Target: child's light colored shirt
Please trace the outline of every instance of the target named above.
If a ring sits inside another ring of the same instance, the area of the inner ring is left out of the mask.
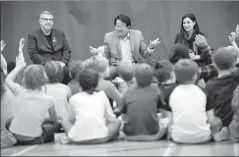
[[[49,108],[53,106],[54,106],[54,102],[51,96],[46,95],[44,92],[29,90],[22,87],[18,84],[15,84],[14,91],[16,98],[14,106],[18,106],[18,109],[14,116],[9,129],[10,129],[11,132],[16,134],[19,135],[30,137],[39,137],[42,133],[42,128],[41,126],[45,118],[45,114],[49,113]]]
[[[1,128],[5,128],[6,121],[13,116],[14,116],[14,113],[16,113],[18,105],[15,103],[14,103],[16,98],[15,97],[15,96],[8,87],[4,84],[3,86],[5,90],[5,91],[2,97],[1,102]]]
[[[169,104],[173,114],[172,135],[173,140],[177,142],[188,143],[198,143],[209,140],[211,135],[210,124],[206,121],[208,121],[208,119],[206,111],[212,108],[210,108],[206,106],[206,102],[207,98],[205,93],[198,86],[191,84],[187,85],[180,85],[175,88],[170,95]]]
[[[76,120],[73,127],[71,129],[68,134],[68,137],[72,140],[76,142],[93,139],[106,137],[108,134],[108,129],[106,125],[107,120],[111,121],[116,119],[115,115],[114,115],[108,99],[106,95],[103,91],[98,91],[100,92],[94,92],[93,94],[89,94],[85,92],[81,92],[76,94],[70,98],[70,104],[73,108],[75,114],[75,118]]]
[[[55,102],[55,108],[57,115],[58,116],[66,118],[68,117],[68,101],[71,95],[71,91],[69,87],[68,86],[61,83],[54,83],[52,84],[47,84],[46,87],[46,94],[52,96]],[[48,115],[47,116],[48,118]]]
[[[78,82],[79,81],[73,80],[71,80],[68,84],[67,86],[70,88],[71,92],[72,96],[73,95],[79,92],[80,91],[81,91],[80,87],[81,88]]]

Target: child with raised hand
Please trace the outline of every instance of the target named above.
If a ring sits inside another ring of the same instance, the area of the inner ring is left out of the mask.
[[[2,98],[4,97],[6,90],[4,86],[5,75],[1,67],[1,83],[0,81],[1,85],[0,83],[1,88],[0,92],[1,92],[0,96],[2,97],[0,97],[1,103],[1,148],[4,148],[11,147],[16,144],[17,140],[16,139],[13,135],[13,134],[8,131],[5,127],[5,120],[6,120],[3,114],[5,111],[6,113],[5,106],[6,108],[8,104],[3,104],[2,102]]]
[[[239,126],[239,85],[238,85],[234,92],[232,102],[232,109],[234,113],[232,122],[230,123],[229,128],[230,136],[230,140],[235,141],[233,142],[238,142],[239,140],[239,132],[238,134]],[[238,40],[239,38],[239,25],[237,25],[236,29],[236,33]]]
[[[10,118],[13,114],[16,107],[13,107],[11,102],[14,101],[15,97],[12,92],[8,89],[4,82],[2,82],[2,89],[4,89],[4,92],[2,92],[3,94],[1,98],[1,128],[5,128],[5,124],[6,120]],[[6,44],[2,39],[1,41],[1,74],[1,78],[3,77],[5,78],[10,72],[9,70],[10,64],[7,62],[2,54],[3,51],[6,45]]]
[[[229,134],[228,127],[231,122],[233,118],[233,112],[231,104],[233,96],[233,91],[235,90],[239,83],[239,66],[238,62],[239,54],[238,48],[235,42],[236,37],[236,33],[232,32],[229,36],[229,39],[232,45],[233,46],[223,47],[218,49],[213,55],[213,62],[218,72],[218,76],[215,78],[209,81],[206,86],[207,96],[207,103],[214,108],[215,116],[219,118],[221,122],[216,124],[215,122],[215,126],[216,128],[214,136],[213,135],[215,141],[219,141],[228,140],[229,138]]]
[[[232,102],[232,108],[234,115],[233,114],[233,119],[229,126],[230,137],[230,141],[231,140],[235,142],[238,142],[239,140],[239,132],[238,134],[239,126],[239,84],[236,89],[234,91]],[[239,38],[239,25],[237,25],[236,32],[238,40]]]
[[[98,144],[107,142],[116,138],[120,128],[121,123],[114,115],[108,99],[104,91],[97,90],[98,81],[99,77],[98,73],[91,69],[85,69],[80,72],[78,79],[80,85],[82,89],[82,91],[74,95],[70,99],[70,105],[72,106],[70,115],[69,120],[63,120],[62,125],[67,134],[68,138],[75,143],[84,144]]]
[[[44,86],[47,84],[48,79],[43,67],[40,65],[30,65],[25,68],[23,73],[22,86],[14,82],[17,75],[26,65],[22,50],[24,45],[25,40],[22,38],[19,45],[19,54],[16,60],[16,66],[12,72],[6,78],[5,82],[8,87],[16,96],[15,104],[16,103],[18,107],[17,113],[13,117],[7,124],[6,128],[15,136],[17,140],[17,144],[39,144],[47,142],[50,142],[54,140],[54,133],[59,129],[60,125],[57,121],[56,113],[54,107],[54,102],[51,97],[45,94]],[[44,122],[45,116],[49,111],[51,122],[47,122],[47,128]]]

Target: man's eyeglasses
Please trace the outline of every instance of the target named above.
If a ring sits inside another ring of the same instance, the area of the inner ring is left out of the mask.
[[[54,20],[55,19],[45,18],[41,18],[42,20],[47,21],[53,22]]]
[[[115,25],[115,28],[122,28],[120,29],[125,28],[128,26],[124,25],[124,26]]]

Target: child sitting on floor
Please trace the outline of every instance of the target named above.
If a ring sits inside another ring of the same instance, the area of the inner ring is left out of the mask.
[[[166,114],[169,116],[170,124],[168,133],[170,138],[175,142],[180,143],[201,143],[208,142],[211,138],[211,132],[210,125],[207,121],[211,122],[213,115],[213,111],[211,106],[206,106],[206,95],[202,89],[195,85],[197,78],[197,70],[198,66],[195,62],[188,59],[180,59],[175,65],[175,70],[174,70],[179,86],[171,86],[172,89],[169,88],[164,96],[166,101],[163,107],[168,113]]]
[[[230,136],[230,140],[235,141],[233,142],[238,142],[239,140],[239,131],[238,133],[239,127],[239,84],[234,92],[234,95],[232,101],[232,109],[234,113],[232,122],[230,123],[229,128]]]
[[[70,103],[71,107],[70,118],[62,121],[62,125],[67,134],[68,138],[72,141],[76,143],[83,144],[90,144],[88,143],[95,144],[104,143],[109,141],[117,137],[121,124],[121,123],[114,115],[108,99],[104,91],[95,90],[98,84],[99,74],[93,70],[89,69],[81,70],[79,78],[79,83],[82,89],[82,91],[76,94],[70,98]]]
[[[1,148],[7,148],[12,146],[16,144],[17,140],[16,139],[13,135],[13,134],[8,131],[5,127],[5,123],[6,119],[4,115],[3,117],[3,113],[7,111],[6,110],[7,105],[6,107],[7,104],[3,104],[1,101]],[[2,99],[4,96],[6,89],[4,87],[5,74],[4,73],[1,67],[1,78],[0,82],[1,88],[0,93],[1,91],[0,99],[2,102]]]
[[[231,122],[232,122],[233,116],[233,112],[231,103],[232,101],[233,95],[233,91],[235,90],[239,83],[239,66],[238,62],[239,58],[239,53],[238,48],[235,42],[236,34],[232,32],[229,38],[232,45],[233,46],[223,47],[218,49],[213,55],[213,62],[218,72],[218,77],[214,78],[207,82],[206,86],[207,96],[207,103],[214,108],[215,116],[219,118],[221,121],[221,123],[218,123],[216,128],[219,130],[215,130],[214,139],[215,141],[219,141],[228,140],[229,138],[229,134],[228,127]]]
[[[53,99],[55,102],[55,109],[57,113],[58,119],[67,118],[68,116],[68,104],[69,99],[71,96],[71,91],[69,87],[61,82],[62,82],[64,76],[63,69],[59,63],[54,61],[48,61],[44,66],[49,81],[46,86],[46,94],[50,95]]]
[[[72,96],[73,95],[79,92],[80,90],[80,86],[78,82],[76,76],[77,76],[77,72],[78,73],[82,70],[83,66],[83,62],[81,60],[77,60],[77,61],[72,60],[69,65],[70,74],[71,80],[68,84],[69,89],[70,88]]]
[[[19,72],[24,68],[26,64],[24,59],[22,50],[24,43],[24,39],[21,39],[20,43],[21,46],[20,50],[19,55],[16,60],[16,66],[12,72],[6,78],[5,82],[8,87],[16,96],[15,102],[19,107],[15,115],[6,124],[6,128],[15,136],[17,140],[17,144],[39,144],[54,141],[54,133],[60,129],[60,125],[57,121],[56,113],[54,107],[54,103],[53,99],[49,96],[45,94],[45,86],[48,81],[48,79],[43,67],[41,65],[37,65],[33,64],[28,66],[24,69],[22,82],[22,86],[14,82],[14,80]],[[46,113],[49,113],[51,121],[44,121]]]
[[[130,141],[152,141],[159,140],[165,133],[166,129],[164,125],[159,125],[159,122],[157,114],[157,104],[162,95],[156,86],[151,85],[153,77],[153,70],[151,66],[147,64],[136,65],[135,71],[136,85],[134,88],[130,89],[124,94],[120,110],[122,113],[122,118],[124,121],[123,131],[126,135],[126,139]]]
[[[116,106],[122,101],[122,95],[114,85],[111,81],[107,80],[105,80],[109,75],[109,67],[108,60],[104,57],[97,55],[98,56],[93,56],[86,60],[85,60],[83,64],[84,68],[88,69],[92,69],[96,71],[97,72],[99,76],[99,80],[97,88],[97,90],[103,90],[109,99],[115,101],[117,105]],[[111,105],[113,109],[113,102]]]

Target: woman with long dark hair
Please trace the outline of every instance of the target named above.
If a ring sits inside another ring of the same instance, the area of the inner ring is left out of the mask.
[[[175,42],[174,44],[180,43],[184,45],[189,48],[190,51],[189,56],[190,54],[190,59],[196,61],[198,64],[200,66],[209,64],[211,61],[210,51],[208,51],[210,48],[204,35],[204,33],[200,32],[199,28],[198,23],[195,16],[194,15],[190,13],[191,14],[185,14],[182,18],[181,22],[181,26],[180,33],[179,32],[176,36]]]

